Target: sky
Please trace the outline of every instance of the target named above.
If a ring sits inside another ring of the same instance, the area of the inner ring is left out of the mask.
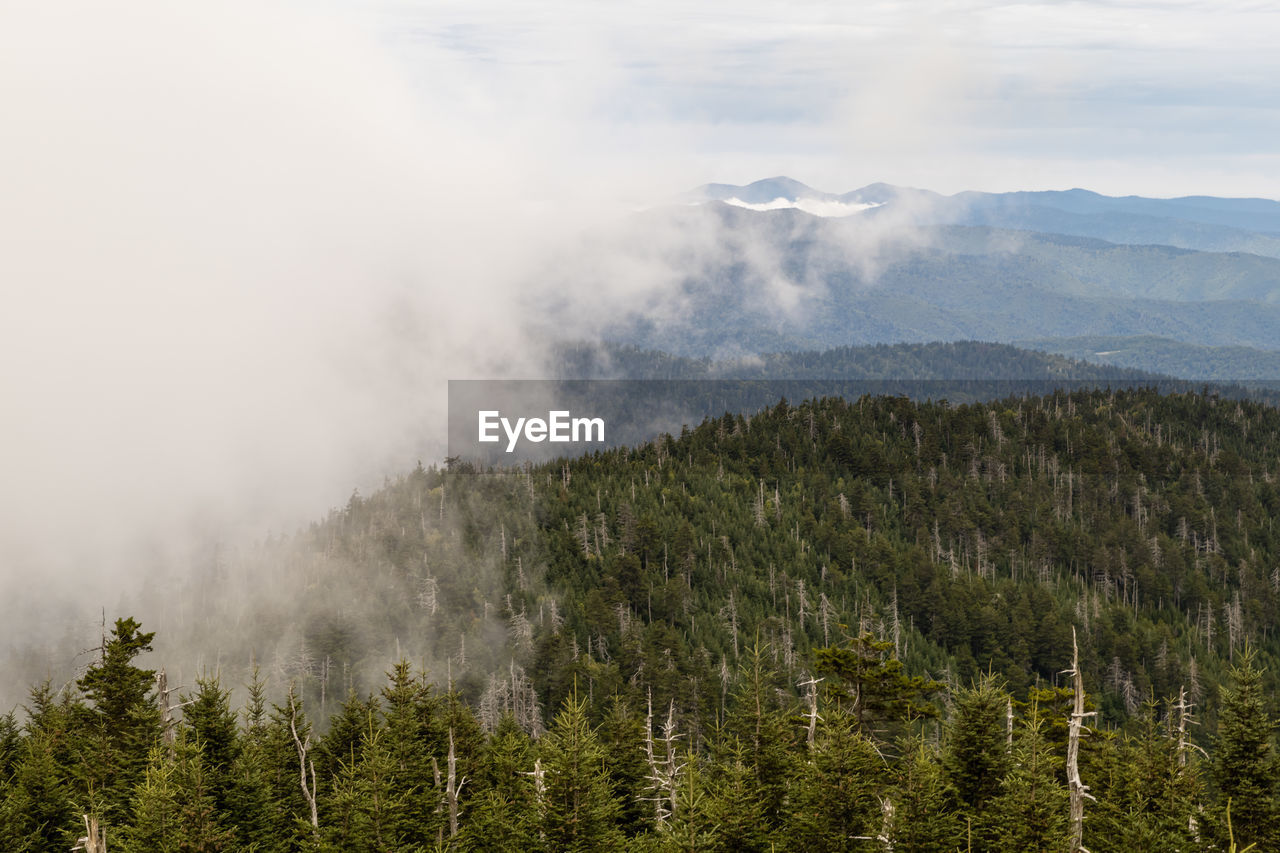
[[[1273,82],[1280,78],[1280,5],[1261,2],[1021,2],[902,0],[898,2],[648,2],[641,4],[460,2],[350,1],[375,18],[383,40],[412,69],[425,46],[443,47],[465,67],[474,106],[525,123],[550,114],[577,124],[588,162],[619,169],[619,161],[686,180],[740,183],[784,173],[827,191],[843,192],[878,180],[942,191],[1088,188],[1108,194],[1280,196],[1280,107]],[[437,84],[425,73],[419,85]]]
[[[1280,10],[1263,3],[734,2],[613,4],[567,0],[515,3],[486,0],[224,0],[204,4],[149,0],[13,0],[0,5],[0,451],[0,583],[39,591],[58,576],[75,591],[87,578],[119,579],[141,544],[163,530],[178,551],[205,532],[244,523],[288,530],[423,459],[439,459],[446,379],[530,374],[539,343],[526,337],[521,306],[539,298],[567,305],[563,327],[645,299],[646,288],[672,271],[616,268],[588,293],[540,293],[528,274],[587,228],[709,181],[739,183],[783,174],[835,193],[880,181],[944,191],[1087,187],[1107,194],[1280,196],[1280,112],[1272,95],[1280,73]]]

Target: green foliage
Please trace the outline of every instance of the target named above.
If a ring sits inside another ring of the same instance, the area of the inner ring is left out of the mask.
[[[280,661],[294,692],[273,708],[256,674],[238,720],[225,686],[202,678],[176,721],[173,755],[163,745],[149,671],[139,664],[153,637],[123,618],[73,689],[35,688],[23,716],[0,720],[0,850],[69,850],[88,812],[122,845],[164,844],[147,826],[173,827],[204,847],[277,853],[321,849],[854,849],[852,837],[886,836],[897,850],[1055,849],[1065,834],[1063,753],[1069,692],[1052,684],[1069,660],[1074,626],[1094,717],[1081,747],[1081,775],[1097,799],[1086,804],[1085,843],[1093,850],[1224,848],[1228,800],[1239,845],[1278,846],[1273,694],[1280,542],[1271,520],[1280,513],[1280,412],[1210,397],[1137,391],[1066,393],[968,406],[883,397],[780,404],[751,416],[726,415],[639,447],[513,471],[419,470],[348,506],[302,537],[305,563],[322,584],[362,566],[392,625],[456,677],[446,689],[400,661],[369,672],[369,615],[307,621],[308,655]],[[676,722],[675,810],[665,817],[655,810],[641,713],[649,697]],[[1197,714],[1180,735],[1181,711],[1143,702],[1185,688]],[[313,831],[293,727],[308,746],[306,777],[318,797],[319,832]],[[459,831],[453,835],[446,792],[452,741]],[[338,708],[333,670],[352,688]],[[562,707],[544,734],[543,709]]]
[[[789,802],[791,818],[787,837],[801,841],[794,850],[815,849],[834,851],[866,850],[867,840],[885,835],[889,820],[884,799],[887,776],[886,762],[872,741],[859,730],[861,725],[854,717],[833,709],[819,729],[819,734],[796,778]]]
[[[1226,808],[1230,803],[1230,821],[1236,841],[1243,845],[1253,843],[1263,850],[1280,848],[1280,806],[1276,799],[1279,769],[1274,746],[1275,722],[1268,709],[1262,690],[1262,672],[1257,666],[1255,652],[1247,649],[1229,673],[1229,681],[1222,689],[1222,702],[1214,754],[1213,777],[1217,789],[1220,837],[1226,838]]]
[[[1000,790],[1001,783],[1011,763],[1007,742],[1007,712],[1011,698],[996,678],[986,675],[977,684],[958,690],[953,696],[954,708],[948,728],[943,757],[948,779],[964,807],[973,817],[983,813]]]
[[[989,850],[1051,851],[1059,849],[1068,833],[1068,797],[1061,760],[1053,752],[1045,736],[1045,722],[1034,703],[1018,729],[1011,754],[1009,770],[1001,781],[999,792],[991,801],[984,824],[984,836],[992,840]]]
[[[131,824],[126,828],[121,845],[124,853],[217,853],[233,850],[233,833],[223,826],[208,779],[201,751],[189,738],[177,739],[172,748],[158,747],[152,748],[144,779],[137,788]]]
[[[539,829],[548,849],[558,851],[591,851],[614,848],[620,845],[622,836],[617,824],[619,810],[602,745],[588,721],[586,703],[571,695],[554,719],[540,746],[544,792],[539,794],[541,809]]]
[[[892,808],[890,835],[894,849],[911,853],[942,853],[957,849],[957,840],[964,836],[965,826],[958,808],[958,798],[954,786],[950,783],[938,752],[921,739],[910,744],[903,758],[893,768],[894,783],[887,796]]]
[[[918,676],[906,676],[901,661],[889,654],[894,644],[890,641],[877,640],[870,632],[864,632],[843,647],[829,647],[816,649],[816,669],[819,674],[834,679],[828,685],[828,693],[838,711],[848,710],[860,731],[883,740],[892,738],[893,731],[886,731],[887,726],[915,718],[938,716],[936,707],[922,700],[927,696],[938,692],[946,685]]]

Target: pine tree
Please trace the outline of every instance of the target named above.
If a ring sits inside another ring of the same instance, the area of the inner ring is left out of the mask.
[[[746,853],[769,850],[775,836],[775,825],[769,817],[765,791],[752,764],[754,751],[737,736],[720,732],[712,752],[712,759],[706,775],[707,792],[702,804],[708,826],[706,830],[714,842],[712,849],[719,851],[742,851]]]
[[[51,733],[38,730],[25,739],[21,753],[0,801],[0,849],[22,853],[69,849],[79,828],[80,818],[72,802],[71,793],[56,759]]]
[[[620,801],[619,827],[629,836],[639,835],[651,826],[654,811],[651,803],[645,800],[650,794],[646,782],[649,771],[641,745],[645,742],[645,718],[632,712],[624,700],[615,695],[598,732],[605,753],[614,790]]]
[[[92,705],[92,710],[84,712],[83,736],[75,746],[78,756],[77,774],[86,796],[89,809],[99,813],[104,826],[118,826],[126,822],[134,788],[140,783],[147,769],[149,751],[160,738],[160,713],[151,695],[155,672],[137,667],[134,663],[136,657],[151,650],[154,632],[142,632],[136,619],[117,619],[111,635],[105,637],[100,660],[90,666],[77,685]]]
[[[994,842],[989,850],[1047,851],[1062,849],[1068,834],[1069,799],[1061,760],[1053,752],[1045,736],[1045,722],[1034,702],[1019,727],[1012,754],[1011,767],[1002,780],[998,794],[990,803],[988,827]]]
[[[1221,839],[1226,839],[1226,808],[1229,801],[1235,841],[1242,847],[1255,842],[1261,850],[1280,850],[1280,811],[1276,803],[1277,763],[1273,743],[1274,722],[1267,710],[1262,690],[1262,670],[1256,666],[1256,652],[1247,648],[1238,662],[1229,672],[1229,683],[1221,687],[1221,706],[1214,752],[1213,776],[1218,792],[1218,832]]]
[[[537,848],[538,822],[538,803],[533,776],[533,747],[530,739],[510,714],[503,716],[485,746],[482,758],[477,767],[469,813],[458,840],[461,849],[478,853],[485,851],[501,851],[514,853]]]
[[[867,842],[883,835],[886,821],[883,795],[886,773],[885,762],[872,741],[858,730],[860,724],[853,714],[845,714],[832,710],[819,728],[819,735],[796,779],[789,800],[790,818],[787,836],[796,849],[817,849],[835,851],[855,851],[867,849]]]
[[[980,813],[997,792],[1010,761],[1006,741],[1006,711],[1010,698],[999,681],[990,676],[984,676],[977,684],[957,691],[954,696],[954,708],[949,721],[944,754],[944,766],[964,808],[972,814]]]
[[[237,842],[246,849],[264,853],[278,849],[271,831],[271,790],[268,777],[268,749],[267,745],[268,723],[266,713],[265,685],[255,665],[248,688],[248,701],[243,711],[243,728],[240,748],[231,769],[229,788],[227,792],[226,822],[235,828]]]
[[[549,850],[582,852],[616,848],[622,844],[622,834],[616,825],[620,807],[615,797],[603,750],[595,732],[588,723],[586,702],[571,694],[553,721],[540,746],[545,772],[545,790],[541,820],[541,832]]]
[[[965,826],[958,813],[958,800],[954,787],[948,779],[937,751],[921,739],[909,744],[902,759],[897,762],[895,783],[887,794],[893,806],[890,837],[894,850],[903,853],[948,853],[956,849],[958,839],[963,837]]]
[[[205,779],[215,806],[220,813],[228,810],[233,784],[233,775],[242,747],[236,716],[230,707],[230,691],[222,689],[217,678],[197,678],[197,691],[194,697],[181,696],[184,722],[190,729],[188,737],[200,751]]]
[[[791,750],[796,741],[794,729],[778,704],[778,675],[768,664],[766,658],[768,647],[757,642],[744,654],[724,728],[725,735],[737,739],[744,751],[743,759],[754,780],[753,798],[760,803],[765,824],[770,832],[781,824],[783,806],[795,759]]]
[[[138,786],[131,825],[124,832],[121,846],[124,853],[219,853],[233,849],[233,835],[221,824],[206,775],[200,750],[185,734],[174,742],[172,751],[158,746],[152,749],[144,778]]]
[[[323,833],[325,842],[334,849],[356,853],[383,851],[403,851],[420,848],[410,837],[416,834],[409,818],[417,811],[413,805],[433,801],[430,793],[405,785],[398,761],[389,743],[391,739],[386,728],[378,728],[370,717],[364,747],[359,758],[341,765],[339,775],[334,781]]]
[[[893,641],[877,640],[869,631],[850,638],[845,646],[820,648],[815,652],[817,673],[831,678],[827,692],[837,709],[850,713],[861,731],[870,736],[883,740],[892,740],[896,725],[909,718],[936,717],[936,709],[924,699],[944,688],[941,683],[904,673],[902,662],[892,656]]]
[[[724,848],[724,843],[715,835],[718,827],[709,809],[709,800],[701,760],[690,751],[684,754],[681,760],[682,769],[677,780],[675,808],[662,833],[649,836],[650,848],[666,853],[710,853]]]

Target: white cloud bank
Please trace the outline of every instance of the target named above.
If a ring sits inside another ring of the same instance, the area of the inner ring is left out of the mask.
[[[805,198],[795,199],[777,198],[767,203],[750,203],[734,197],[725,200],[726,204],[756,211],[767,211],[785,209],[796,209],[812,215],[828,218],[840,218],[860,213],[866,210],[881,206],[880,203],[848,203],[835,200],[828,200]]]

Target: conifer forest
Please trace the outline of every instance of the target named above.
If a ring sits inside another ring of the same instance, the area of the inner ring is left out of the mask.
[[[71,681],[31,683],[24,703],[0,720],[0,850],[9,851],[708,851],[1280,851],[1280,764],[1275,745],[1280,599],[1280,411],[1254,402],[1140,390],[1064,392],[965,405],[887,397],[781,402],[750,416],[730,413],[644,444],[549,463],[482,470],[458,460],[412,470],[300,531],[222,559],[220,584],[272,565],[297,591],[297,605],[338,587],[343,599],[288,635],[289,618],[264,601],[212,597],[199,613],[161,615],[155,625],[107,612],[99,645]],[[160,654],[163,631],[195,639],[222,632],[217,660],[178,678]]]

